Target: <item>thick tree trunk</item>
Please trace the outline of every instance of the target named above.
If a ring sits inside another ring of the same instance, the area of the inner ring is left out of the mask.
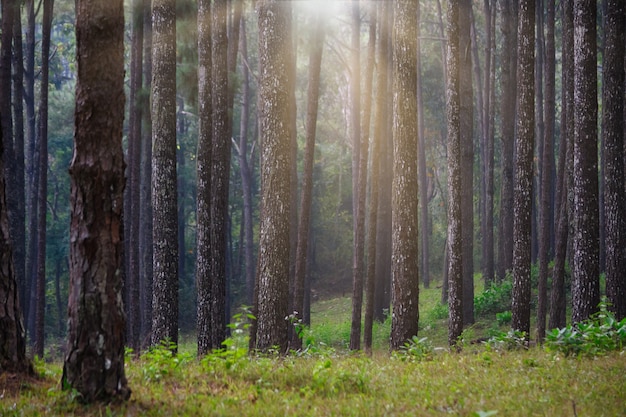
[[[152,165],[152,203],[155,216],[153,224],[153,271],[152,328],[151,343],[155,345],[167,340],[173,344],[178,344],[178,248],[176,152],[176,30],[175,26],[176,16],[176,0],[153,0],[152,5],[153,38],[152,49],[152,60],[153,68],[151,94],[153,130],[152,141],[153,146]]]
[[[418,207],[418,183],[417,162],[415,153],[417,148],[417,110],[416,87],[417,71],[416,64],[417,38],[415,20],[417,13],[417,1],[396,1],[394,11],[395,17],[393,31],[393,120],[394,156],[392,192],[392,305],[391,350],[397,350],[408,340],[417,335],[419,315],[418,307],[419,293]]]
[[[123,2],[119,0],[96,4],[78,0],[76,18],[78,76],[76,92],[74,155],[70,169],[71,187],[69,333],[61,386],[75,388],[86,402],[116,398],[127,399],[130,395],[124,371],[125,318],[121,295],[123,284],[120,277],[123,253],[122,224],[124,177],[124,159],[122,147],[122,133],[124,113],[124,55],[123,43],[124,27]]]
[[[606,287],[607,301],[611,303],[611,309],[619,320],[626,316],[626,243],[626,212],[624,166],[624,72],[624,50],[625,8],[623,0],[608,0],[605,22],[605,43],[603,67],[603,112],[602,125],[605,168],[604,172],[605,190],[605,198],[606,272]]]
[[[460,115],[461,111],[460,80],[460,10],[459,2],[452,0],[448,0],[448,9],[446,25],[446,33],[448,38],[446,58],[446,66],[447,70],[446,79],[446,115],[448,131],[447,145],[448,161],[448,229],[447,233],[448,275],[448,295],[449,317],[448,342],[450,346],[456,346],[463,327],[463,266],[461,202],[461,126]]]
[[[586,319],[596,310],[600,300],[599,287],[599,235],[597,137],[597,109],[596,40],[596,2],[589,0],[574,0],[574,160],[574,214],[573,257],[572,299],[573,303],[572,322],[579,322]]]
[[[258,289],[255,296],[257,317],[255,341],[254,348],[264,351],[277,347],[282,352],[286,351],[288,339],[288,322],[284,319],[287,315],[290,253],[290,221],[291,209],[290,174],[293,162],[291,153],[289,103],[290,90],[275,88],[283,80],[287,79],[290,68],[286,51],[288,42],[292,42],[287,26],[291,25],[290,16],[290,7],[289,3],[272,0],[262,0],[257,3],[259,34],[259,49],[260,67],[259,92],[260,130],[262,135],[261,168],[262,193],[261,198],[261,218],[257,285]]]

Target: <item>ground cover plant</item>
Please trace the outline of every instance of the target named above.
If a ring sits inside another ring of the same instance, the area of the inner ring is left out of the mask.
[[[305,350],[286,356],[272,355],[248,356],[244,313],[237,316],[232,326],[232,335],[224,349],[196,359],[194,338],[183,339],[176,355],[172,355],[168,345],[158,346],[138,357],[131,351],[127,352],[127,375],[133,393],[129,402],[94,405],[81,405],[73,391],[63,391],[59,385],[61,366],[59,358],[46,362],[40,361],[35,364],[40,377],[26,380],[16,380],[6,374],[0,376],[0,416],[68,415],[81,416],[114,416],[229,415],[262,416],[296,415],[301,416],[348,415],[360,416],[399,415],[529,416],[533,415],[614,416],[626,414],[626,356],[623,343],[607,342],[604,334],[619,341],[626,323],[615,321],[606,309],[576,330],[584,340],[577,345],[588,347],[578,352],[570,352],[549,341],[545,346],[527,348],[521,336],[511,333],[493,317],[488,321],[479,321],[465,336],[462,353],[450,352],[437,340],[445,340],[445,318],[439,314],[438,289],[421,292],[422,328],[419,335],[394,354],[390,354],[385,343],[389,333],[389,323],[377,324],[375,350],[371,357],[347,351],[346,346],[349,335],[349,299],[332,299],[315,304],[313,310],[313,328],[304,330]],[[592,349],[588,344],[599,344],[605,348]]]

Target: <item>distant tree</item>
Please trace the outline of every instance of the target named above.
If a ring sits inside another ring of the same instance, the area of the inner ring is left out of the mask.
[[[290,3],[273,0],[259,0],[257,4],[259,35],[259,56],[260,66],[259,89],[259,109],[261,140],[261,215],[259,253],[255,300],[256,324],[255,334],[250,338],[254,341],[253,348],[264,351],[277,347],[284,352],[287,347],[288,323],[285,319],[287,315],[288,303],[291,198],[290,185],[290,173],[292,164],[290,147],[289,98],[290,93],[284,83],[288,76],[289,66],[286,48],[291,39],[287,26],[291,24]]]
[[[85,401],[108,401],[113,398],[128,399],[131,393],[127,385],[124,368],[125,318],[121,295],[123,286],[120,274],[123,252],[122,230],[123,192],[125,183],[122,138],[124,111],[124,17],[122,0],[114,0],[107,2],[79,0],[76,4],[77,61],[78,71],[76,94],[74,154],[70,170],[71,181],[70,276],[69,317],[69,333],[61,386],[76,389]]]
[[[500,0],[502,20],[501,26],[502,38],[501,94],[501,150],[500,221],[498,235],[499,242],[497,268],[497,279],[504,279],[506,272],[512,270],[513,262],[513,237],[514,151],[516,87],[517,83],[517,30],[516,26],[517,18],[517,2],[509,0]]]
[[[607,298],[618,319],[626,317],[626,253],[626,214],[624,160],[625,153],[624,146],[624,53],[625,10],[624,1],[608,0],[606,9],[603,66],[603,84],[602,126],[604,154],[605,207],[606,263],[606,288]]]
[[[448,342],[451,347],[456,345],[463,329],[463,269],[461,202],[461,150],[460,113],[461,109],[460,88],[460,23],[460,2],[456,0],[448,0],[447,4],[448,8],[446,20],[446,32],[448,40],[446,51],[446,114],[448,135],[447,141],[448,177],[448,213],[447,246],[448,261],[447,265],[448,275],[448,295],[449,319]]]
[[[575,232],[573,236],[572,321],[579,322],[589,317],[596,310],[600,300],[599,287],[599,220],[598,205],[597,112],[598,108],[597,97],[596,25],[597,5],[595,1],[587,0],[574,0],[574,158],[574,216],[573,220]]]
[[[530,308],[531,286],[530,276],[531,254],[531,203],[533,195],[533,160],[534,138],[534,48],[529,45],[534,45],[535,29],[535,0],[523,0],[519,4],[518,42],[517,46],[518,66],[517,95],[517,134],[515,142],[515,182],[514,205],[513,285],[512,304],[512,326],[514,330],[525,332],[528,336],[530,330]]]
[[[571,210],[570,196],[571,192],[571,174],[573,167],[573,129],[574,121],[573,117],[574,85],[573,75],[574,71],[573,46],[573,2],[564,2],[562,9],[562,80],[561,109],[559,156],[556,192],[555,198],[557,205],[556,211],[557,215],[555,243],[555,255],[550,300],[550,308],[548,328],[558,328],[566,326],[565,266],[567,255],[571,216],[569,214]]]
[[[393,133],[394,141],[392,199],[392,305],[391,350],[397,350],[408,340],[417,334],[419,315],[418,305],[419,293],[418,206],[418,179],[416,154],[417,146],[417,115],[416,85],[417,73],[416,62],[417,40],[415,20],[417,13],[417,1],[409,0],[395,1],[394,13],[393,40]]]
[[[318,113],[320,75],[325,34],[323,21],[319,10],[314,18],[314,25],[312,39],[312,46],[309,57],[309,81],[307,95],[307,108],[305,141],[304,167],[302,177],[302,187],[300,203],[298,233],[296,263],[295,268],[294,293],[292,297],[295,317],[296,320],[303,319],[306,265],[308,257],[309,229],[311,218],[311,209],[313,185],[313,171],[317,121]],[[293,330],[289,348],[297,350],[302,347],[301,335]]]
[[[151,341],[154,345],[166,340],[178,344],[178,250],[176,150],[176,0],[153,0],[152,5],[152,74],[151,95],[153,132],[152,143],[152,201],[154,217],[153,230],[153,269],[152,330]]]
[[[350,131],[352,146],[352,160],[353,220],[353,275],[352,311],[351,322],[350,349],[356,350],[360,349],[362,307],[363,295],[364,247],[364,200],[360,194],[359,181],[360,177],[361,143],[361,73],[360,56],[361,18],[359,0],[353,0],[350,7],[351,29],[351,56],[350,79],[350,106],[349,115]]]

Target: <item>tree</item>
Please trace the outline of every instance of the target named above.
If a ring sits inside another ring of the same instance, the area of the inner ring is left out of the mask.
[[[152,200],[154,217],[153,228],[153,266],[152,333],[151,340],[153,345],[168,340],[173,343],[178,343],[178,250],[177,237],[178,233],[177,212],[176,135],[176,0],[153,0],[152,5],[152,28],[153,32],[152,49],[152,83],[151,87],[153,132],[152,139],[153,146],[152,163]]]
[[[572,322],[579,322],[589,317],[596,310],[600,300],[599,289],[599,235],[597,140],[597,117],[596,30],[596,2],[589,0],[574,0],[574,172],[574,214],[572,298],[573,307],[572,314]]]
[[[518,67],[517,100],[517,134],[515,142],[515,182],[514,205],[513,287],[512,300],[512,326],[514,330],[524,332],[528,335],[530,331],[530,308],[531,286],[530,276],[531,254],[531,208],[533,193],[533,160],[534,138],[534,53],[535,23],[535,0],[524,0],[519,3],[518,41],[517,45]]]
[[[602,126],[605,169],[604,167],[605,195],[604,199],[606,247],[606,286],[607,300],[612,304],[610,308],[614,311],[618,320],[626,316],[626,281],[624,273],[626,266],[626,212],[624,166],[624,52],[625,8],[623,1],[609,0],[607,3],[605,19],[605,41],[603,65],[603,101]]]
[[[447,140],[448,180],[448,213],[447,246],[448,261],[447,265],[448,275],[448,295],[449,319],[448,342],[450,346],[455,346],[461,334],[463,326],[463,269],[461,202],[461,170],[460,93],[460,39],[460,26],[459,21],[460,5],[458,0],[448,0],[448,8],[446,20],[446,33],[448,39],[446,51],[446,114],[448,135]]]
[[[551,202],[552,198],[552,168],[554,156],[553,148],[555,124],[555,21],[555,0],[547,0],[547,9],[546,24],[547,28],[546,41],[545,72],[545,114],[544,118],[545,128],[543,142],[542,176],[540,188],[540,201],[539,210],[540,214],[539,235],[539,267],[537,321],[537,340],[541,342],[545,338],[547,306],[547,289],[548,265],[550,250],[551,223],[553,219]]]
[[[307,95],[306,138],[304,161],[304,168],[302,178],[302,186],[299,215],[297,250],[295,272],[293,302],[294,313],[297,319],[302,319],[304,308],[305,278],[309,239],[309,229],[311,218],[311,208],[313,184],[313,170],[319,97],[320,76],[325,33],[321,14],[319,10],[314,18],[312,46],[309,58],[309,81]],[[302,347],[301,333],[293,330],[289,348],[298,350]]]
[[[286,52],[287,43],[292,41],[287,28],[290,24],[290,3],[273,0],[259,0],[257,4],[259,35],[259,58],[260,62],[259,95],[259,110],[261,138],[261,214],[259,254],[255,295],[256,326],[253,347],[264,352],[277,346],[283,353],[287,347],[287,321],[289,269],[291,196],[290,187],[290,173],[292,162],[290,146],[289,97],[290,93],[282,82],[288,78],[289,64]],[[277,88],[280,84],[284,88]]]
[[[128,399],[130,395],[124,371],[125,318],[122,303],[121,269],[123,252],[122,225],[124,178],[124,157],[122,147],[122,134],[124,113],[124,20],[122,0],[105,2],[80,0],[76,3],[76,23],[78,75],[76,91],[74,154],[70,169],[71,181],[70,275],[69,320],[69,334],[61,386],[75,388],[86,402],[116,398]]]
[[[0,373],[6,371],[15,371],[33,373],[32,366],[26,356],[26,349],[25,333],[18,295],[19,293],[13,266],[13,258],[9,233],[8,217],[6,199],[6,192],[4,162],[4,147],[6,142],[3,134],[5,130],[0,123]]]
[[[393,119],[394,155],[392,194],[392,307],[391,350],[397,350],[408,340],[417,334],[419,315],[418,306],[419,292],[418,209],[418,180],[416,152],[417,148],[417,115],[416,84],[417,75],[416,60],[416,44],[417,40],[415,18],[417,14],[417,1],[403,0],[395,3],[395,17],[393,35]]]

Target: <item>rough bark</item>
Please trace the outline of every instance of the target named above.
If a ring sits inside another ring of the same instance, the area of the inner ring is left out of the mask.
[[[61,386],[76,389],[84,401],[107,401],[113,398],[128,399],[130,394],[124,371],[125,318],[122,302],[122,283],[120,275],[123,254],[122,227],[124,176],[124,158],[122,148],[122,133],[124,113],[124,20],[122,0],[115,0],[104,3],[79,0],[76,5],[77,66],[78,70],[75,117],[74,154],[70,169],[71,183],[70,264],[69,333]]]
[[[572,322],[579,322],[586,319],[596,310],[600,300],[599,287],[599,220],[598,205],[597,118],[596,29],[596,2],[589,0],[574,0],[574,176],[573,188],[574,194],[574,214],[572,300]]]
[[[448,133],[447,142],[448,172],[448,226],[447,230],[448,278],[448,295],[449,317],[448,342],[450,346],[455,346],[461,334],[463,326],[463,267],[461,201],[461,148],[460,115],[461,109],[460,86],[460,23],[460,5],[458,1],[448,0],[448,10],[446,20],[446,32],[448,40],[446,51],[446,66],[447,70],[446,79],[446,116]]]
[[[619,320],[626,316],[626,225],[626,213],[624,165],[624,60],[625,5],[623,1],[608,0],[605,18],[605,39],[603,66],[603,102],[602,125],[605,169],[604,168],[605,194],[604,198],[606,247],[606,289],[607,301],[611,304],[610,308]]]
[[[152,62],[151,107],[153,127],[152,144],[152,200],[154,217],[153,226],[153,275],[152,328],[151,343],[155,345],[167,340],[173,343],[178,343],[178,247],[176,152],[176,30],[175,26],[176,16],[175,0],[153,0],[152,5]]]
[[[285,51],[291,39],[287,26],[291,25],[290,16],[290,7],[289,3],[272,0],[259,0],[257,4],[259,35],[259,52],[260,64],[259,93],[260,131],[262,135],[261,164],[261,217],[257,285],[258,285],[256,309],[257,313],[255,348],[262,351],[266,351],[275,347],[284,352],[287,347],[288,324],[286,320],[288,305],[290,234],[291,194],[290,187],[290,173],[293,161],[290,146],[290,111],[288,107],[290,91],[284,88],[276,88],[287,78],[290,67]]]
[[[531,288],[530,275],[531,253],[531,225],[533,189],[533,165],[534,133],[534,53],[535,5],[534,0],[520,1],[517,51],[518,59],[517,110],[517,134],[515,142],[515,170],[514,217],[513,275],[512,326],[514,330],[524,332],[528,335],[530,331],[530,304]]]
[[[415,153],[417,148],[417,115],[416,84],[417,75],[416,60],[417,40],[415,20],[417,13],[417,1],[397,1],[394,8],[393,46],[393,128],[394,146],[392,196],[392,305],[391,350],[398,349],[418,332],[419,268],[418,231],[418,183],[417,162]]]
[[[320,76],[325,33],[321,15],[319,12],[315,19],[312,46],[309,58],[309,81],[307,95],[307,108],[305,142],[304,167],[302,175],[302,186],[299,215],[297,250],[295,270],[293,304],[295,319],[302,320],[304,307],[305,278],[309,240],[309,229],[311,217],[311,208],[313,185],[313,170],[317,119],[318,113]],[[301,335],[293,329],[289,347],[295,350],[302,349]]]
[[[539,266],[538,289],[537,320],[537,341],[542,342],[545,336],[546,326],[548,269],[548,264],[550,256],[550,248],[551,224],[553,220],[551,203],[552,197],[552,168],[554,156],[553,148],[555,123],[555,0],[547,0],[546,32],[545,83],[545,95],[544,118],[545,128],[543,141],[542,170],[539,213],[540,220],[539,229]]]

